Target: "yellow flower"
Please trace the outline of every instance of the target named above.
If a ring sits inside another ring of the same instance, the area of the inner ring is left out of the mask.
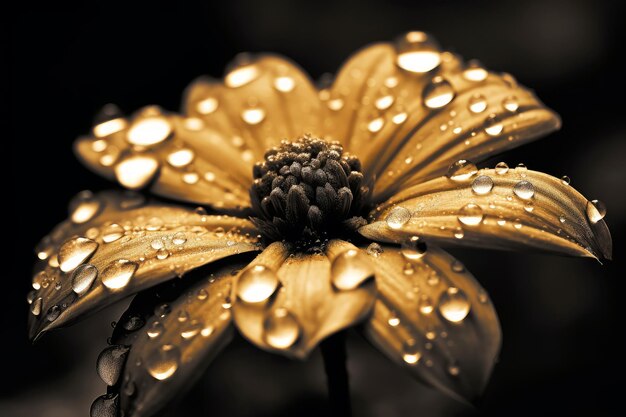
[[[160,196],[207,208],[193,208],[146,198],[135,191],[82,192],[71,202],[69,219],[57,226],[37,247],[38,263],[30,295],[29,333],[32,339],[132,294],[139,293],[115,328],[111,345],[99,356],[98,371],[111,393],[94,401],[91,413],[97,417],[120,407],[126,416],[151,415],[191,381],[230,340],[233,328],[262,349],[303,359],[326,337],[355,324],[372,343],[422,381],[457,398],[471,398],[482,392],[501,345],[498,318],[486,293],[461,263],[438,247],[449,245],[502,249],[531,249],[598,258],[611,257],[611,240],[602,203],[585,199],[564,180],[499,162],[494,169],[477,169],[474,163],[559,128],[559,118],[510,75],[494,73],[441,49],[429,35],[411,31],[394,42],[376,44],[359,51],[345,63],[332,84],[317,88],[293,62],[274,55],[244,56],[232,66],[222,82],[201,78],[186,90],[182,114],[168,113],[153,105],[125,119],[108,107],[90,135],[77,139],[75,152],[88,167],[132,190],[147,189]]]

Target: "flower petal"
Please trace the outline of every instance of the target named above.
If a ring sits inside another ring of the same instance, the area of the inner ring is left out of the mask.
[[[371,214],[373,222],[359,230],[362,235],[372,239],[390,242],[401,242],[411,236],[417,236],[442,244],[499,249],[517,249],[530,248],[579,256],[611,258],[612,245],[609,230],[600,215],[596,215],[588,200],[567,183],[546,174],[521,168],[513,169],[485,169],[462,181],[455,181],[445,176],[407,188],[379,206]]]
[[[499,351],[501,342],[501,332],[496,312],[486,293],[463,265],[441,249],[431,246],[420,259],[410,259],[396,247],[384,246],[374,259],[377,286],[379,293],[371,318],[364,323],[363,329],[367,338],[391,359],[404,367],[420,380],[449,395],[461,400],[471,400],[481,393],[487,383]]]
[[[232,65],[225,77],[223,83],[205,78],[198,80],[188,87],[184,104],[186,114],[203,120],[237,145],[245,161],[251,168],[253,163],[263,159],[266,150],[273,146],[278,145],[282,139],[292,140],[307,133],[315,133],[319,130],[320,104],[317,93],[308,76],[297,66],[286,58],[265,54],[257,56],[244,55]]]
[[[348,144],[348,150],[360,156],[366,176],[375,177],[374,201],[382,201],[400,188],[444,174],[450,164],[461,157],[479,161],[491,155],[520,145],[559,127],[560,123],[558,116],[543,106],[532,92],[517,84],[510,75],[489,72],[474,63],[465,64],[460,57],[449,52],[441,52],[436,42],[424,32],[410,32],[393,43],[380,43],[365,48],[356,54],[344,65],[331,89],[323,94],[327,105],[325,123],[328,136]]]
[[[341,241],[331,241],[328,245],[326,254],[307,254],[297,253],[290,255],[290,248],[285,244],[278,242],[272,244],[262,253],[238,276],[233,295],[234,305],[233,310],[235,323],[243,335],[261,348],[304,359],[316,345],[326,337],[363,319],[369,312],[374,302],[375,286],[373,282],[373,267],[365,255],[349,243]],[[336,282],[349,274],[353,274],[351,285],[341,285]]]
[[[36,265],[33,286],[36,291],[32,296],[31,313],[29,317],[29,333],[31,338],[37,338],[42,332],[64,325],[127,296],[203,265],[234,254],[258,250],[255,229],[249,221],[227,216],[209,216],[204,213],[170,205],[151,203],[145,204],[142,196],[132,193],[105,192],[95,195],[84,191],[70,204],[70,219],[59,224],[40,244],[37,249],[40,262]]]
[[[130,349],[122,359],[116,362],[99,360],[97,369],[106,383],[110,386],[108,395],[119,395],[119,405],[123,415],[136,417],[153,415],[174,397],[193,386],[194,380],[199,377],[216,355],[228,344],[232,337],[231,315],[229,298],[232,282],[239,268],[244,267],[248,259],[234,258],[220,261],[209,267],[210,276],[190,285],[184,281],[169,282],[136,296],[128,309],[117,323],[111,341],[113,345]]]
[[[208,127],[201,119],[165,113],[154,105],[138,111],[130,120],[118,116],[95,125],[90,136],[79,138],[75,143],[75,151],[83,163],[102,176],[116,180],[127,189],[139,189],[147,187],[159,195],[193,203],[208,205],[218,209],[239,210],[250,206],[248,188],[252,181],[251,168],[241,157],[240,152],[232,146],[229,140]]]

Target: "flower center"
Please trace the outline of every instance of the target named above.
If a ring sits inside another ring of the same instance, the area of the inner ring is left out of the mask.
[[[352,230],[363,224],[364,220],[358,216],[370,189],[364,184],[360,161],[357,157],[344,153],[343,148],[338,142],[330,142],[307,135],[294,141],[283,141],[280,146],[269,149],[265,155],[265,160],[254,165],[253,174],[255,179],[250,191],[252,203],[256,215],[253,219],[264,236],[270,240],[312,241],[325,238],[331,231],[335,234]]]

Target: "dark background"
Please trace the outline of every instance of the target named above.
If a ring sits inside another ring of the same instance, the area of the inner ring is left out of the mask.
[[[315,77],[334,71],[351,52],[373,41],[388,40],[405,31],[418,28],[433,33],[444,47],[461,53],[467,58],[479,58],[488,68],[514,73],[520,82],[535,89],[544,102],[561,114],[565,127],[548,138],[496,158],[514,165],[522,161],[532,169],[572,177],[572,184],[590,198],[601,198],[609,207],[607,220],[614,237],[614,261],[601,265],[594,260],[483,251],[454,251],[490,292],[502,321],[504,343],[500,359],[480,407],[473,411],[419,385],[354,335],[348,340],[355,416],[515,415],[617,416],[624,391],[624,323],[626,294],[623,281],[624,261],[623,241],[626,219],[626,129],[624,125],[624,89],[623,40],[619,35],[626,18],[618,2],[580,1],[434,1],[427,3],[394,0],[383,3],[317,1],[298,5],[291,1],[230,1],[193,6],[172,2],[168,5],[94,2],[89,6],[24,10],[9,15],[9,42],[1,60],[10,70],[7,104],[11,128],[2,141],[11,144],[11,171],[3,201],[12,203],[13,215],[4,219],[5,261],[12,268],[2,276],[2,376],[0,380],[0,416],[86,416],[91,400],[105,391],[95,372],[95,359],[110,332],[109,322],[116,319],[123,306],[114,307],[69,329],[49,335],[32,347],[25,336],[30,268],[35,259],[32,248],[42,235],[66,216],[66,204],[73,194],[86,188],[98,190],[113,186],[84,169],[71,154],[71,141],[90,128],[93,114],[104,104],[112,101],[128,112],[153,102],[177,111],[184,86],[201,73],[219,77],[228,61],[240,51],[273,51],[292,57]],[[302,364],[261,352],[239,340],[211,366],[206,377],[181,403],[178,415],[248,416],[323,415],[328,413],[320,355]]]

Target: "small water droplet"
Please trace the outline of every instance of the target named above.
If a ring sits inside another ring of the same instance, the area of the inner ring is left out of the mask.
[[[487,102],[484,96],[480,94],[475,94],[469,99],[468,104],[468,108],[471,112],[476,114],[481,113],[487,109]]]
[[[178,347],[170,344],[166,344],[156,349],[152,350],[146,359],[146,367],[151,376],[160,381],[170,378],[177,370],[180,364],[181,353]]]
[[[403,359],[407,364],[411,365],[415,365],[419,361],[421,357],[421,353],[419,349],[418,344],[414,339],[409,339],[404,342],[402,347]]]
[[[367,254],[376,258],[380,256],[383,252],[384,251],[381,245],[376,242],[373,242],[368,245],[366,252]]]
[[[560,215],[559,217],[559,221],[562,223],[565,223],[566,221],[566,219],[564,215]]]
[[[81,265],[75,269],[72,275],[72,290],[79,296],[84,294],[89,291],[98,274],[98,269],[93,265],[89,264]]]
[[[384,126],[385,121],[381,116],[370,121],[367,128],[372,133],[376,133],[380,131]]]
[[[187,172],[182,175],[182,181],[187,184],[192,185],[198,183],[198,182],[200,178],[198,173],[194,172]]]
[[[479,225],[483,218],[483,211],[479,205],[473,203],[469,203],[460,209],[458,216],[458,220],[462,223],[468,226],[475,226]]]
[[[258,303],[266,301],[275,293],[279,286],[280,282],[278,277],[272,269],[263,265],[253,265],[244,270],[238,278],[236,291],[238,298],[247,303]]]
[[[455,364],[449,364],[447,368],[448,373],[453,376],[458,376],[460,372],[460,371],[459,367]]]
[[[327,106],[332,110],[334,111],[338,111],[342,109],[344,105],[344,103],[343,99],[339,98],[334,98],[336,99],[332,99],[327,102]]]
[[[467,180],[477,173],[477,166],[468,160],[460,159],[449,166],[446,176],[454,181],[463,181]]]
[[[204,289],[199,289],[197,292],[196,297],[198,300],[203,301],[207,299],[209,295],[207,291]]]
[[[389,317],[387,321],[389,326],[393,327],[397,327],[400,323],[401,322],[399,317],[397,316],[396,312],[392,311],[391,310]]]
[[[195,153],[191,149],[183,148],[184,149],[179,149],[172,152],[167,155],[167,162],[172,166],[176,168],[182,168],[190,165],[193,161],[195,157]]]
[[[588,220],[593,224],[597,223],[603,219],[606,215],[607,211],[606,205],[602,201],[598,200],[592,200],[587,202],[586,207],[586,212]]]
[[[98,243],[90,239],[80,237],[76,237],[67,241],[60,247],[58,255],[59,267],[64,272],[69,272],[84,262],[95,253],[99,245]]]
[[[277,308],[277,309],[270,311],[265,318],[263,323],[264,337],[266,342],[272,347],[278,349],[286,349],[292,346],[297,340],[300,334],[300,326],[294,316],[285,308]]]
[[[148,336],[152,339],[159,337],[165,331],[164,327],[162,323],[158,321],[154,321],[148,328],[146,332]]]
[[[418,305],[418,309],[420,313],[424,315],[428,315],[432,313],[434,310],[434,305],[432,300],[429,296],[425,295],[423,295],[420,299]]]
[[[411,216],[411,212],[407,209],[403,207],[399,206],[395,206],[389,213],[386,218],[386,222],[389,228],[397,230],[401,228],[410,220]]]
[[[513,96],[509,96],[502,101],[502,105],[504,109],[510,112],[516,112],[519,108],[519,104],[517,98]]]
[[[166,303],[161,303],[163,304],[160,304],[154,308],[154,314],[158,317],[163,318],[167,316],[167,315],[171,313],[171,307],[170,305]]]
[[[37,297],[32,303],[30,309],[31,313],[35,316],[39,316],[41,313],[43,302],[43,301],[42,297]]]
[[[187,240],[185,232],[179,231],[172,236],[172,243],[179,246],[184,244]]]
[[[98,355],[96,366],[98,375],[108,386],[112,386],[116,384],[120,376],[127,355],[129,351],[128,347],[120,345],[114,345],[106,348]]]
[[[281,76],[274,79],[274,88],[279,91],[285,93],[291,92],[295,87],[295,81],[292,77],[286,76]]]
[[[514,194],[521,199],[526,200],[531,199],[534,195],[534,187],[531,182],[525,181],[520,181],[514,185],[513,190]]]
[[[138,263],[123,259],[118,259],[108,264],[101,273],[101,281],[105,287],[111,290],[116,290],[124,288],[128,284],[138,267]]]
[[[464,234],[464,230],[459,226],[454,229],[454,237],[457,239],[463,239],[465,235]]]
[[[103,207],[102,202],[94,196],[92,192],[88,191],[83,191],[74,197],[69,205],[70,217],[73,223],[82,224],[92,220],[100,212]]]
[[[391,107],[394,102],[394,96],[390,95],[385,95],[383,96],[378,98],[375,102],[375,107],[379,110],[385,110]]]
[[[407,120],[408,116],[409,115],[405,112],[401,112],[396,114],[392,117],[392,121],[394,124],[398,124],[398,125],[403,123]]]
[[[499,135],[504,131],[504,126],[498,115],[494,114],[490,114],[485,120],[483,127],[485,132],[490,136],[494,137]]]
[[[251,125],[256,125],[260,123],[264,120],[266,115],[265,111],[261,108],[257,107],[250,108],[244,109],[241,115],[242,119],[247,123]]]
[[[470,62],[467,68],[463,72],[463,76],[466,80],[476,82],[484,81],[488,77],[488,72],[481,66],[476,62]]]
[[[126,119],[119,117],[109,120],[105,121],[94,126],[93,131],[94,136],[101,138],[109,136],[122,130],[126,128],[127,124]]]
[[[209,97],[196,103],[196,109],[200,114],[207,115],[212,113],[216,111],[218,107],[219,103],[217,99],[213,97]]]
[[[113,224],[108,225],[103,229],[102,234],[102,239],[104,243],[110,243],[116,241],[125,235],[125,231],[123,227],[116,223],[111,223]]]
[[[169,254],[169,252],[164,248],[160,248],[162,249],[158,249],[156,253],[156,258],[159,260],[163,260],[168,258]]]
[[[451,267],[452,271],[457,272],[455,273],[460,273],[465,271],[465,267],[464,266],[460,261],[456,260],[455,260],[451,263]]]
[[[564,185],[570,185],[571,181],[570,177],[569,177],[566,175],[565,175],[561,177],[561,183]]]
[[[245,85],[255,80],[259,75],[259,71],[257,66],[253,64],[249,65],[244,65],[237,68],[231,71],[225,76],[224,81],[225,85],[232,88],[237,88]]]
[[[114,169],[116,178],[120,184],[129,189],[139,189],[147,185],[154,177],[160,165],[154,157],[146,155],[134,155],[126,158],[117,164]]]
[[[509,166],[504,162],[499,162],[495,167],[495,172],[499,175],[503,175],[507,174],[509,170]]]
[[[441,314],[445,319],[451,322],[456,323],[463,321],[469,313],[470,309],[470,304],[468,299],[464,292],[455,287],[450,287],[440,298],[438,307]]]
[[[471,185],[472,191],[476,194],[481,195],[485,195],[490,193],[494,185],[493,179],[491,177],[484,175],[480,175],[474,179]]]
[[[427,246],[426,242],[421,239],[417,236],[413,236],[408,239],[402,242],[401,247],[401,253],[405,259],[412,261],[417,260],[421,258],[426,254],[427,250]]]
[[[451,84],[446,80],[440,76],[436,76],[432,80],[424,89],[422,97],[424,105],[428,108],[433,109],[438,109],[443,107],[450,103],[455,98],[455,92]]]
[[[214,332],[215,328],[211,325],[207,325],[207,326],[203,328],[200,332],[200,333],[203,337],[207,337],[211,336]]]
[[[203,328],[203,324],[195,319],[189,322],[181,331],[181,337],[186,340],[190,340],[199,334]]]

